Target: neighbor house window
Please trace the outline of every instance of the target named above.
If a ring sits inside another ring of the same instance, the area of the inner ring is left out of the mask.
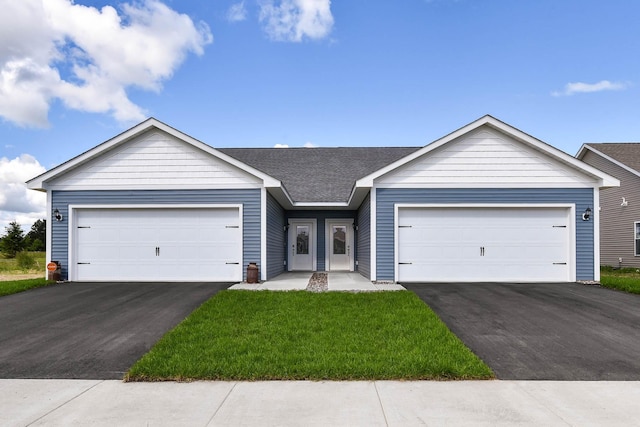
[[[640,256],[640,222],[636,222],[634,223],[635,233],[635,240],[634,238],[635,244],[635,256]]]

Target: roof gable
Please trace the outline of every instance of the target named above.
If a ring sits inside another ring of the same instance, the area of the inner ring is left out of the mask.
[[[586,181],[594,181],[575,168],[570,168],[551,157],[529,147],[503,133],[486,126],[482,126],[392,171],[378,178],[375,182],[384,185],[406,186],[406,187],[427,185],[431,186],[458,187],[492,186],[497,187],[532,186],[561,186],[565,187],[584,186]]]
[[[439,153],[446,153],[449,146],[454,146],[461,141],[468,140],[467,147],[488,136],[493,142],[488,143],[485,148],[493,146],[494,151],[486,151],[479,149],[467,151],[475,160],[466,163],[468,167],[457,166],[460,174],[456,177],[461,182],[446,184],[442,181],[439,185],[453,186],[458,185],[485,186],[491,183],[500,183],[504,186],[522,187],[531,186],[532,182],[526,181],[508,183],[504,178],[511,163],[517,164],[518,160],[505,156],[501,159],[495,154],[501,150],[513,153],[521,153],[536,154],[528,160],[533,162],[532,168],[547,168],[547,173],[558,174],[564,181],[557,184],[562,185],[575,179],[587,181],[600,187],[619,186],[619,181],[613,177],[513,127],[490,116],[486,115],[407,156],[359,180],[356,185],[363,187],[371,187],[376,182],[380,182],[386,174],[390,176],[402,174],[398,170],[405,167],[420,158],[437,157]],[[494,176],[490,176],[491,170],[487,170],[488,174],[482,173],[488,166],[481,163],[485,157],[493,157],[493,161],[498,163],[498,168],[506,168],[501,172],[496,170]],[[474,174],[469,168],[477,168],[476,177],[485,177],[479,182],[473,180]],[[466,156],[462,152],[454,156],[453,164]],[[554,183],[547,183],[543,180],[534,182],[538,185],[548,186]],[[442,176],[451,175],[451,171],[443,171]],[[450,157],[456,150],[452,148],[448,153]],[[524,175],[528,174],[525,169],[521,169]],[[428,181],[420,185],[431,185]],[[465,148],[464,144],[457,146]]]
[[[579,160],[583,158],[587,150],[592,152],[628,171],[640,177],[640,143],[589,143],[582,146],[576,156]]]
[[[262,180],[169,134],[156,129],[152,129],[100,155],[78,167],[56,178],[51,184],[53,189],[136,189],[209,188],[257,188],[262,184]]]
[[[149,160],[156,160],[153,156],[164,157],[165,161],[171,157],[171,149],[184,158],[190,157],[192,161],[199,157],[201,168],[208,160],[209,174],[214,168],[221,172],[242,175],[246,180],[250,174],[249,181],[262,180],[266,186],[277,187],[281,184],[271,177],[242,163],[183,133],[155,119],[150,118],[115,137],[60,165],[28,181],[28,188],[42,190],[49,188],[57,182],[65,182],[64,186],[72,185],[71,176],[78,178],[83,184],[88,184],[91,177],[104,177],[109,172],[105,169],[110,163],[114,170],[123,166],[133,172],[131,167],[144,156]],[[137,188],[148,188],[153,184],[148,181],[145,185],[143,175],[146,174],[148,179],[154,179],[153,170],[162,166],[148,161],[143,168],[136,166],[141,174],[128,176],[138,178],[136,184],[126,184],[128,189],[133,185]],[[84,167],[88,168],[82,176]],[[195,161],[196,168],[199,161]]]

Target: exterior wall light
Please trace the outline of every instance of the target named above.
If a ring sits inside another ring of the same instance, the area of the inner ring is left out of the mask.
[[[53,213],[56,220],[56,221],[61,222],[63,219],[62,215],[57,208],[56,208]]]
[[[582,215],[582,220],[585,221],[589,221],[590,217],[592,211],[590,207],[587,207],[583,214]]]

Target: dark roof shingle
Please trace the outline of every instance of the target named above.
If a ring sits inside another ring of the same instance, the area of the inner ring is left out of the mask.
[[[639,172],[640,172],[640,143],[590,143],[585,145],[587,145],[621,163]]]
[[[423,147],[340,147],[336,148],[231,148],[217,149],[221,152],[232,157],[281,181],[289,194],[295,202],[347,202],[356,181],[414,152]]]

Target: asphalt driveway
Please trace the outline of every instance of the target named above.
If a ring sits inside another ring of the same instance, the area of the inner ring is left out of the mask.
[[[162,335],[180,322],[196,308],[220,290],[228,288],[229,284],[200,283],[66,283],[0,297],[0,379],[27,378],[121,379],[130,366],[151,348]]]
[[[500,380],[640,380],[640,296],[593,286],[570,283],[554,284],[472,284],[402,284],[408,289],[414,292],[435,311],[446,324],[469,348],[489,365]]]

